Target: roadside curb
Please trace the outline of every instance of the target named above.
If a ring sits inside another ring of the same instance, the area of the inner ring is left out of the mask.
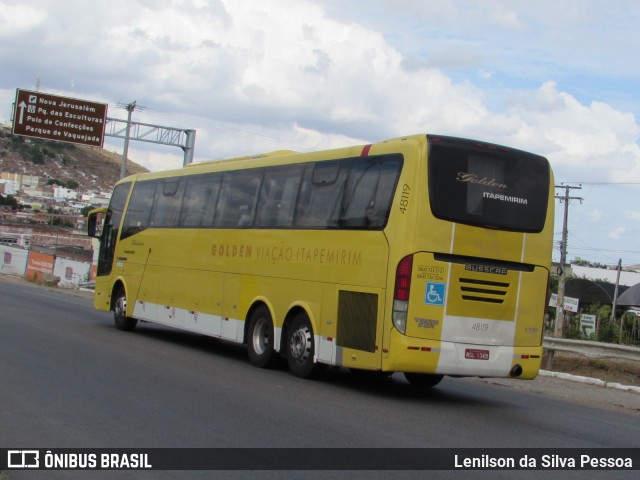
[[[640,394],[640,387],[624,385],[619,383],[611,382],[607,382],[602,380],[589,377],[579,376],[566,373],[544,370],[540,370],[538,375],[544,376],[572,381],[599,386],[606,388],[610,388],[627,391]]]

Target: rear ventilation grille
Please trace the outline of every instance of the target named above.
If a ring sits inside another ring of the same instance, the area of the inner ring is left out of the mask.
[[[340,290],[339,295],[337,337],[337,345],[342,347],[369,352],[375,352],[376,329],[378,296],[374,294]]]
[[[459,278],[461,294],[463,300],[500,304],[504,303],[505,298],[507,295],[510,283],[463,278]]]

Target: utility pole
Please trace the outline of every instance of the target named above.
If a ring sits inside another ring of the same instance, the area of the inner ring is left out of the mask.
[[[128,113],[125,141],[124,142],[123,156],[121,165],[120,178],[124,178],[127,174],[127,170],[126,165],[127,165],[128,149],[129,144],[131,123],[132,113],[136,107],[136,102],[135,100],[124,107]]]
[[[617,303],[619,284],[620,280],[621,266],[622,261],[623,260],[619,259],[617,267],[617,274],[612,307],[612,311],[610,320],[612,325],[615,323],[615,311],[617,307]],[[619,343],[622,344],[622,334],[624,315],[623,315],[620,322]]]
[[[556,310],[554,337],[558,338],[562,338],[562,333],[564,322],[564,304],[565,290],[567,242],[568,230],[567,226],[568,222],[568,208],[570,200],[578,200],[583,201],[583,198],[577,197],[570,197],[570,189],[581,189],[581,186],[558,185],[555,188],[565,189],[564,195],[556,195],[555,199],[559,199],[561,203],[564,203],[564,213],[562,234],[561,247],[561,253],[560,266],[558,270],[559,275],[558,296]]]

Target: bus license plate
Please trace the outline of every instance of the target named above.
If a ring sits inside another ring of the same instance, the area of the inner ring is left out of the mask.
[[[490,354],[489,350],[471,349],[465,349],[465,359],[478,360],[489,360]]]

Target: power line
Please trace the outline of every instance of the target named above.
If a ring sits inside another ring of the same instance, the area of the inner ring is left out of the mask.
[[[571,182],[567,181],[569,182],[561,182],[564,183],[571,184],[592,185],[590,186],[599,185],[640,185],[640,182],[591,182],[587,181],[575,182]]]

